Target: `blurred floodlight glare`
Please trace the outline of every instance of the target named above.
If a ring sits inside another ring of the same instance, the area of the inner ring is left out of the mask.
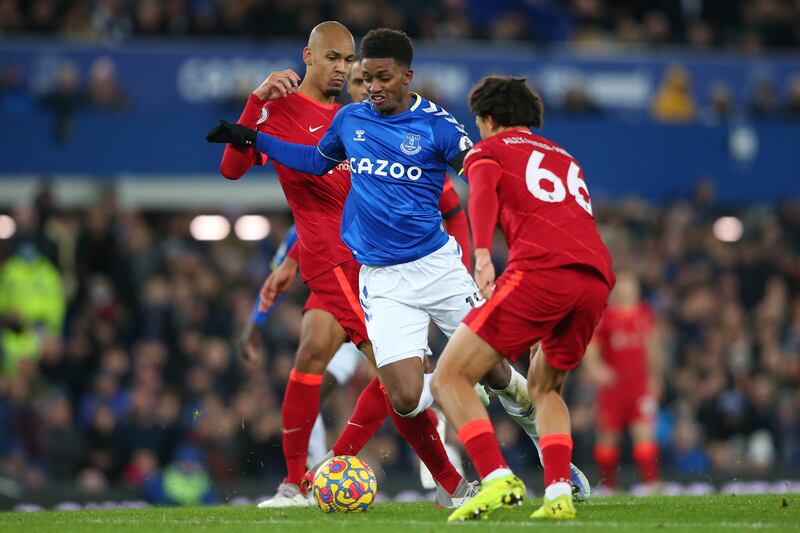
[[[7,215],[0,215],[0,239],[7,239],[11,238],[14,234],[16,230],[16,224],[13,218]]]
[[[190,232],[193,238],[199,241],[216,241],[225,239],[230,234],[230,223],[225,217],[218,215],[199,215],[192,220],[190,226]]]
[[[713,233],[716,238],[723,242],[736,242],[743,236],[743,224],[737,217],[729,216],[725,216],[716,220],[713,225]]]
[[[245,241],[256,241],[261,240],[267,237],[272,229],[269,221],[266,217],[259,215],[243,215],[235,222],[234,229],[235,233],[238,238]]]

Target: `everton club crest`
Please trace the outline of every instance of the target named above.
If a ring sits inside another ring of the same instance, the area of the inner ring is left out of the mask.
[[[403,143],[400,146],[402,152],[410,156],[415,155],[420,152],[422,148],[420,143],[421,135],[417,134],[410,133],[406,133]]]

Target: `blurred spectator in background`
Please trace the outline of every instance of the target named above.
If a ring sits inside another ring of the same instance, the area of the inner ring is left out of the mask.
[[[43,425],[41,439],[44,452],[45,463],[52,478],[59,481],[73,481],[84,460],[86,443],[83,437],[83,433],[73,424],[72,407],[69,399],[62,396],[55,396],[44,403],[42,410]]]
[[[533,32],[528,23],[527,18],[523,13],[511,11],[499,17],[492,22],[489,32],[490,39],[494,41],[522,41],[527,40],[531,41],[535,39]]]
[[[595,103],[582,85],[576,85],[569,88],[565,93],[560,111],[572,114],[596,114],[600,112],[600,108]]]
[[[643,18],[644,36],[645,43],[651,46],[658,46],[667,44],[673,40],[672,29],[669,20],[664,12],[655,9],[651,9],[645,13]]]
[[[100,0],[95,2],[91,17],[93,26],[97,31],[107,39],[114,41],[120,40],[130,35],[133,30],[133,22],[127,4],[124,0]]]
[[[136,33],[146,35],[155,35],[163,33],[166,27],[164,17],[164,10],[162,4],[157,0],[137,0],[134,4],[134,28]]]
[[[145,477],[142,487],[144,496],[151,502],[157,504],[195,506],[217,503],[212,482],[204,465],[202,455],[199,449],[190,445],[184,445],[176,451],[173,461],[165,467],[162,472],[150,473]]]
[[[74,113],[86,103],[86,94],[81,86],[79,73],[76,65],[70,62],[65,62],[60,68],[53,88],[42,97],[42,103],[52,115],[53,121],[53,135],[56,142],[63,143],[71,139]]]
[[[709,106],[705,113],[707,119],[711,121],[725,121],[733,116],[735,108],[730,88],[725,83],[714,83],[709,90]]]
[[[754,116],[763,117],[775,117],[780,111],[774,83],[771,79],[765,78],[757,80],[750,102],[750,111]]]
[[[59,26],[58,0],[32,0],[29,4],[27,11],[27,30],[32,32],[43,33],[55,33]]]
[[[0,0],[0,33],[14,33],[24,31],[25,23],[24,16],[18,4],[18,0]]]
[[[60,338],[66,309],[66,297],[59,271],[45,253],[51,252],[50,243],[38,230],[37,214],[32,208],[22,207],[16,211],[19,229],[13,255],[0,264],[0,356],[2,360],[2,373],[8,376],[14,376],[18,373],[21,362],[26,359],[38,360],[42,355],[44,346],[50,338]]]
[[[72,39],[90,40],[96,38],[96,30],[92,23],[89,2],[82,1],[79,1],[60,6],[60,10],[63,14],[60,24],[60,32],[66,37]]]
[[[664,77],[657,91],[652,104],[653,117],[662,122],[690,122],[695,119],[696,107],[691,90],[689,72],[681,66],[673,65],[666,70]]]
[[[109,110],[120,110],[126,108],[128,104],[127,99],[120,87],[119,83],[116,77],[116,69],[112,60],[108,57],[99,57],[92,64],[89,71],[88,94],[88,101],[89,105],[95,108]]]
[[[10,65],[0,69],[0,113],[9,113],[30,112],[34,107],[34,98],[25,83],[23,73],[20,67],[15,65]]]
[[[704,20],[692,20],[689,24],[687,30],[687,43],[690,47],[701,50],[706,50],[711,48],[715,43],[715,36],[713,27]]]
[[[787,100],[785,112],[789,117],[796,119],[800,118],[800,74],[795,74],[789,80],[787,88]]]

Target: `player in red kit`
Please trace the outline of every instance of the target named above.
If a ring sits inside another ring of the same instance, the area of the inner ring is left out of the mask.
[[[619,443],[623,431],[630,429],[633,442],[633,455],[640,477],[650,488],[654,488],[659,476],[658,447],[654,438],[654,418],[657,408],[656,394],[660,388],[660,360],[653,312],[641,299],[638,279],[630,271],[618,274],[616,286],[611,294],[609,306],[595,333],[586,355],[586,368],[589,377],[599,388],[597,399],[597,438],[594,454],[604,485],[611,489],[618,490],[617,470],[620,458]]]
[[[523,78],[487,77],[475,87],[468,98],[483,140],[466,155],[464,166],[470,188],[469,216],[474,237],[476,282],[486,302],[469,312],[448,344],[435,371],[432,385],[435,397],[456,430],[482,480],[479,494],[449,516],[450,522],[484,517],[494,509],[520,503],[526,491],[523,482],[510,471],[503,457],[486,411],[472,387],[493,365],[506,358],[512,361],[526,353],[532,353],[527,387],[536,412],[545,483],[544,503],[532,518],[575,518],[569,467],[572,448],[569,411],[560,394],[568,372],[578,366],[605,308],[614,280],[610,256],[600,237],[593,220],[591,203],[581,167],[569,153],[555,143],[531,132],[530,126],[541,128],[543,109],[540,97],[529,88]],[[494,228],[499,224],[509,247],[509,261],[503,274],[496,280],[491,255]],[[539,347],[534,355],[530,350],[538,341]]]
[[[283,452],[286,460],[287,476],[272,499],[261,503],[261,507],[306,506],[313,504],[305,495],[300,485],[305,472],[309,437],[319,410],[320,388],[326,366],[341,344],[349,337],[374,365],[374,356],[366,333],[363,312],[358,301],[358,265],[340,239],[340,225],[344,201],[351,188],[346,161],[331,170],[324,180],[291,170],[273,161],[296,224],[298,244],[283,264],[267,281],[266,306],[292,283],[299,263],[302,278],[311,291],[301,325],[300,343],[282,405]],[[313,29],[303,55],[307,70],[304,80],[291,71],[273,73],[250,97],[238,123],[242,126],[269,133],[287,141],[316,145],[325,133],[340,106],[333,99],[341,92],[355,58],[355,47],[352,34],[338,22],[324,22]],[[376,378],[361,394],[356,412],[375,411],[385,414],[388,409],[400,433],[430,470],[436,480],[450,496],[466,496],[469,486],[448,460],[429,410],[411,418],[403,418],[387,407],[388,399],[383,395]],[[220,168],[226,178],[237,179],[253,166],[266,164],[267,158],[250,146],[239,147],[228,144]],[[210,142],[232,143],[228,129],[221,124],[206,135]]]

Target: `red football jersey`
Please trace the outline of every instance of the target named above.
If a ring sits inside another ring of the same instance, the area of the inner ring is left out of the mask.
[[[341,240],[340,229],[343,206],[350,189],[349,162],[342,162],[322,179],[293,170],[277,162],[272,161],[288,203],[293,213],[297,232],[301,276],[305,280],[313,278],[340,264],[353,259],[352,253]],[[301,94],[297,93],[284,98],[267,101],[264,105],[256,128],[284,141],[316,146],[327,130],[337,111],[342,107],[338,104],[326,105],[315,101]],[[262,164],[267,162],[267,156],[260,153]]]
[[[336,266],[353,259],[353,254],[344,244],[339,232],[342,221],[342,210],[350,188],[350,166],[346,161],[339,164],[323,180],[289,168],[277,162],[272,161],[297,226],[297,241],[299,249],[300,273],[304,280],[311,279]],[[257,124],[259,130],[283,141],[316,146],[330,125],[336,112],[343,106],[338,104],[328,105],[320,103],[299,93],[284,98],[266,101]],[[267,155],[261,154],[262,162],[266,163]]]
[[[564,149],[549,140],[525,130],[508,130],[477,143],[465,158],[464,166],[470,185],[470,215],[476,248],[491,247],[491,235],[498,222],[509,248],[508,269],[538,269],[572,265],[584,265],[593,268],[612,286],[615,280],[610,256],[596,228],[592,213],[590,199],[580,166]],[[481,217],[497,209],[497,219],[480,222]]]
[[[647,304],[641,303],[634,308],[624,308],[609,306],[595,332],[594,341],[598,343],[604,362],[612,367],[618,378],[616,383],[629,385],[633,383],[647,384],[647,347],[648,339],[654,330],[654,316]]]

